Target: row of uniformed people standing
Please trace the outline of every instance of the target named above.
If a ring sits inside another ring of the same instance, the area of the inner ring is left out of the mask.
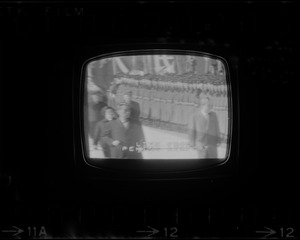
[[[177,82],[149,81],[151,80],[129,81],[131,82],[125,80],[118,84],[116,94],[108,93],[108,105],[115,108],[118,102],[122,102],[124,94],[129,91],[131,92],[133,100],[139,103],[141,111],[140,118],[143,120],[151,120],[156,127],[163,125],[175,131],[179,130],[184,131],[186,125],[187,125],[189,117],[198,109],[199,103],[199,96],[203,95],[207,95],[210,97],[212,106],[218,117],[220,129],[220,132],[227,136],[228,126],[228,107],[227,90],[226,85],[217,85],[198,83],[193,84]],[[169,127],[171,123],[173,127]]]

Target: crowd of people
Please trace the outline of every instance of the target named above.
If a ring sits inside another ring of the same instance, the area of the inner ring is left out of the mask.
[[[105,158],[117,158],[142,159],[141,151],[137,151],[137,147],[144,142],[144,136],[143,131],[139,117],[140,112],[139,105],[135,102],[131,100],[131,94],[129,91],[123,95],[123,101],[118,102],[117,106],[109,107],[101,94],[99,92],[91,94],[88,106],[89,116],[89,136],[92,140],[93,147],[96,148],[100,145]]]
[[[173,131],[187,133],[187,126],[189,117],[195,112],[199,105],[199,100],[201,96],[209,96],[214,111],[219,119],[220,127],[220,131],[224,138],[227,138],[228,126],[228,108],[227,89],[226,85],[214,85],[210,83],[192,83],[150,80],[146,79],[138,80],[126,78],[116,78],[107,94],[108,98],[108,105],[114,108],[118,102],[122,101],[122,97],[124,93],[130,91],[132,94],[132,99],[138,103],[141,109],[140,118],[143,124],[152,126],[157,128],[161,128]]]
[[[187,134],[189,139],[190,145],[198,151],[199,158],[209,157],[212,158],[217,158],[217,146],[222,140],[226,140],[228,131],[228,110],[227,87],[224,85],[214,85],[210,83],[194,83],[163,81],[144,79],[140,80],[124,78],[115,78],[107,92],[105,94],[97,92],[91,94],[89,108],[90,108],[89,121],[89,135],[93,140],[93,146],[100,145],[106,158],[121,158],[140,159],[143,157],[137,147],[145,141],[142,125],[146,126]]]

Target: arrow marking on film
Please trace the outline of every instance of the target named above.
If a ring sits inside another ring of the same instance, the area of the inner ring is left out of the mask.
[[[272,235],[276,233],[276,231],[274,231],[274,230],[267,227],[263,227],[269,231],[256,231],[256,233],[259,233],[268,234],[264,236],[265,238]]]
[[[2,230],[2,232],[16,233],[12,236],[20,235],[18,234],[20,234],[24,232],[25,231],[15,226],[12,227],[16,229],[14,230]]]
[[[148,237],[158,233],[160,231],[149,226],[146,226],[151,229],[151,231],[147,230],[149,231],[145,230],[141,231],[137,231],[137,232],[148,233],[152,233],[146,236],[148,236]]]

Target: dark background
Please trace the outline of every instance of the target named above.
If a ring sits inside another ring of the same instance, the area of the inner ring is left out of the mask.
[[[180,44],[184,47],[191,45],[211,49],[223,49],[227,54],[229,63],[237,77],[240,101],[240,145],[239,174],[234,178],[205,188],[201,196],[202,190],[196,182],[152,184],[150,189],[145,190],[142,183],[117,183],[105,182],[104,192],[96,196],[106,195],[102,200],[108,204],[138,201],[137,206],[157,206],[165,201],[189,205],[191,201],[194,205],[204,204],[250,206],[261,208],[273,206],[296,211],[298,198],[297,191],[297,155],[298,127],[295,89],[296,85],[296,37],[298,17],[293,1],[271,2],[234,2],[166,1],[158,2],[138,1],[118,2],[54,2],[11,2],[0,2],[0,33],[1,125],[1,153],[0,166],[2,199],[8,205],[36,205],[82,203],[86,200],[90,201],[87,188],[73,181],[73,160],[72,89],[73,73],[72,64],[77,50],[84,46],[118,43],[143,43]]]

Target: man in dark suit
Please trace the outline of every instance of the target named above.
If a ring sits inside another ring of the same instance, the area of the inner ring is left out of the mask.
[[[130,110],[130,117],[131,121],[138,122],[139,122],[140,112],[140,108],[139,103],[132,100],[132,92],[130,91],[126,91],[124,94],[124,103],[129,106]]]
[[[142,128],[139,122],[133,121],[130,117],[130,107],[126,104],[119,104],[117,111],[119,118],[111,121],[110,132],[105,138],[105,140],[110,146],[110,150],[111,158],[139,159],[142,159],[142,155],[139,146],[141,146],[144,141],[144,136]]]
[[[108,144],[106,143],[105,138],[110,132],[111,125],[111,121],[115,118],[115,114],[113,109],[110,107],[104,107],[103,111],[104,113],[104,119],[100,121],[96,124],[95,129],[93,143],[94,147],[98,147],[97,146],[99,142],[101,146],[103,151],[104,157],[110,158],[110,148]]]
[[[199,111],[198,111],[190,117],[188,124],[188,133],[189,139],[191,146],[197,149],[199,158],[218,158],[217,147],[220,142],[220,138],[219,125],[216,113],[212,111],[211,101],[208,96],[201,96],[199,100]]]

